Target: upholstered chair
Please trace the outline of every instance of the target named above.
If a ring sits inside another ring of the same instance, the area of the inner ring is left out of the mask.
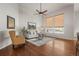
[[[19,36],[19,34],[17,37],[15,31],[9,31],[10,37],[12,41],[13,48],[16,46],[20,45],[25,44],[25,38],[23,36]]]

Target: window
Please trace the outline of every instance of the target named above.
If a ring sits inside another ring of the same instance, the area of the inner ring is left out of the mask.
[[[61,15],[54,16],[54,23],[55,21],[54,25],[55,33],[61,33],[59,32],[63,33],[64,31],[64,14],[59,14]]]
[[[48,28],[47,31],[53,33],[64,33],[64,14],[61,14],[51,17],[46,18],[46,27]],[[50,30],[51,28],[51,32]]]
[[[47,27],[46,31],[49,33],[53,33],[54,29],[53,27],[54,25],[53,21],[53,17],[47,17],[46,20],[46,27]]]
[[[49,28],[53,27],[54,23],[53,25],[53,17],[47,17],[46,20],[46,27]]]

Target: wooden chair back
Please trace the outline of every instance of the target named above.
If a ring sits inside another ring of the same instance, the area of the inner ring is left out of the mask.
[[[15,31],[9,31],[9,32],[12,42],[15,42],[17,40],[15,39],[16,37]]]

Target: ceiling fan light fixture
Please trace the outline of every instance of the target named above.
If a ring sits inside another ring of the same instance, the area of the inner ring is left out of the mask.
[[[36,11],[39,13],[37,14],[42,14],[42,15],[48,11],[46,10],[42,11],[42,3],[40,3],[40,12],[37,8]]]

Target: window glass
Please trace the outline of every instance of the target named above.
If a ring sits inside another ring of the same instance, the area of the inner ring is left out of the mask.
[[[46,27],[48,28],[47,31],[47,32],[56,33],[64,33],[64,14],[60,14],[52,17],[47,17],[46,20]]]

